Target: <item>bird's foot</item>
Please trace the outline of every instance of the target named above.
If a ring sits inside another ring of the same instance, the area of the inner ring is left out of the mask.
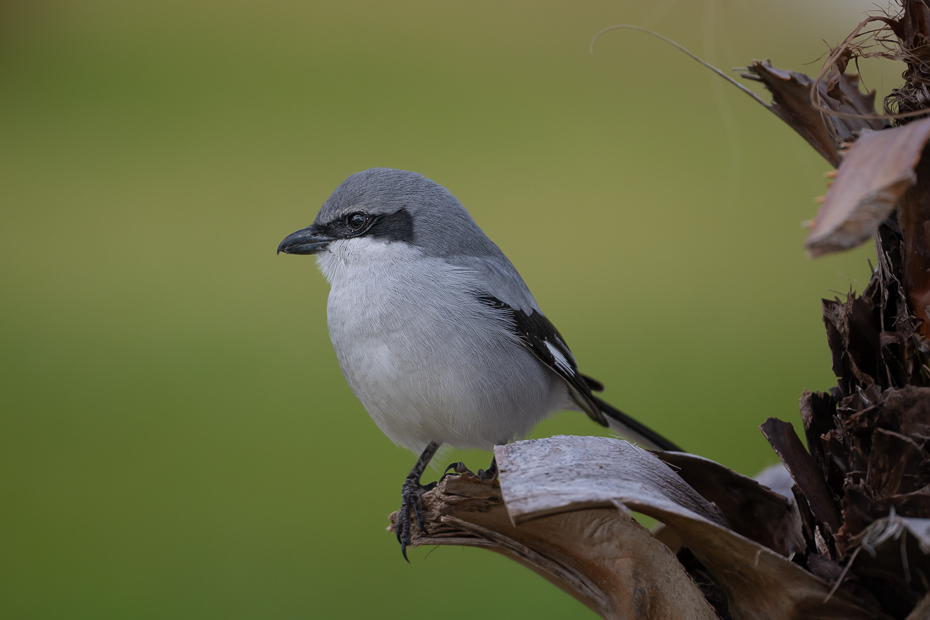
[[[420,485],[417,479],[407,478],[402,487],[402,498],[401,505],[394,528],[401,547],[403,558],[409,562],[406,551],[411,542],[411,514],[424,534],[428,534],[428,532],[423,514],[422,495],[436,486],[436,482],[425,485]]]
[[[454,474],[461,475],[467,474],[471,476],[476,476],[473,472],[467,468],[463,462],[455,462],[450,464],[445,468],[444,472],[439,481],[442,482],[447,477]]]
[[[431,441],[426,446],[402,486],[402,498],[401,507],[394,527],[397,538],[400,543],[404,559],[410,562],[405,549],[411,544],[411,512],[423,533],[428,534],[424,517],[421,497],[426,492],[434,488],[437,483],[431,483],[425,486],[420,484],[420,479],[426,467],[440,446],[440,442]]]
[[[462,462],[456,462],[447,466],[442,477],[440,478],[440,482],[453,473],[460,475],[466,474],[470,476],[476,477],[480,480],[492,480],[496,478],[498,473],[496,458],[494,458],[487,470],[479,469],[477,474],[468,469]]]
[[[493,458],[491,463],[487,470],[479,469],[477,473],[477,477],[481,480],[493,480],[498,477],[499,472],[495,458]]]

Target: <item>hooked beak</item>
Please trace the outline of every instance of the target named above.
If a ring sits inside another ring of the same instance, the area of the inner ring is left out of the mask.
[[[287,236],[279,245],[277,249],[277,253],[296,254],[303,255],[316,254],[325,250],[335,239],[324,232],[321,227],[314,224],[309,227],[299,230]]]

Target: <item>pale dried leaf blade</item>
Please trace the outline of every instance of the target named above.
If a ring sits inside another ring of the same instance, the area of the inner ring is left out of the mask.
[[[530,526],[539,518],[601,507],[611,496],[618,506],[649,515],[676,529],[688,547],[714,577],[727,594],[730,614],[736,619],[780,620],[784,618],[823,618],[872,619],[887,618],[883,614],[863,608],[860,603],[841,591],[825,602],[832,585],[816,577],[777,553],[728,529],[722,518],[679,477],[655,456],[623,441],[596,437],[555,437],[500,446],[495,449],[501,472],[501,488],[509,513],[520,528]]]
[[[714,620],[718,617],[672,552],[653,537],[627,513],[613,507],[556,514],[515,526],[506,511],[497,482],[480,480],[470,476],[448,478],[423,496],[428,535],[414,527],[413,545],[453,545],[482,547],[502,554],[529,568],[583,603],[604,618],[620,620],[670,620],[679,618],[691,620]],[[507,587],[503,584],[489,584],[488,587]]]
[[[675,472],[650,453],[625,441],[599,437],[556,436],[551,438],[518,442],[494,448],[509,513],[516,524],[545,515],[584,508],[613,506],[618,499],[634,502],[640,501],[665,506],[669,510],[684,510],[720,525],[727,526],[726,520],[718,510],[680,478]],[[533,480],[533,488],[513,487],[515,482],[523,483]],[[578,480],[578,484],[565,484],[566,478]],[[621,488],[624,495],[616,495]]]
[[[914,172],[930,136],[930,117],[901,127],[865,133],[850,147],[838,171],[837,176],[815,220],[805,244],[810,256],[815,257],[856,247],[869,239],[879,226],[891,213],[905,192],[916,180]]]

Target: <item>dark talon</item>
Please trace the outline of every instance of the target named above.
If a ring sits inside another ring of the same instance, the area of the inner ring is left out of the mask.
[[[407,477],[402,487],[402,500],[400,510],[395,528],[404,558],[409,562],[406,552],[407,547],[411,541],[412,526],[411,512],[416,523],[425,534],[429,534],[422,509],[421,496],[434,485],[421,486],[416,479]]]
[[[429,462],[438,449],[440,444],[436,442],[430,442],[424,450],[402,486],[402,492],[401,505],[394,528],[404,559],[409,561],[406,551],[411,544],[411,511],[414,520],[424,534],[429,534],[424,516],[421,498],[423,494],[436,487],[438,483],[434,482],[421,486],[420,478]],[[476,476],[462,462],[449,464],[439,482],[450,474],[450,470],[459,475],[467,475]],[[493,480],[499,474],[495,458],[487,470],[479,470],[477,476],[481,480]]]
[[[439,442],[430,442],[424,450],[402,486],[402,498],[400,510],[394,527],[397,538],[400,544],[403,557],[409,564],[409,559],[406,552],[407,548],[411,543],[411,510],[417,524],[424,533],[428,534],[422,510],[421,495],[436,486],[436,482],[425,485],[420,485],[420,478],[429,462],[439,447]]]
[[[487,470],[479,469],[477,476],[480,480],[494,480],[498,475],[498,467],[496,461],[496,457],[493,457],[490,465]]]
[[[409,563],[411,563],[407,555],[406,550],[407,544],[404,540],[409,540],[409,532],[407,532],[407,527],[409,523],[405,521],[404,528],[404,533],[403,537],[399,536],[399,540],[401,547],[402,555],[405,560]]]
[[[467,468],[463,462],[455,462],[450,464],[446,467],[442,476],[439,481],[441,482],[447,477],[453,473],[460,475],[467,474],[474,476],[474,473]],[[450,474],[450,469],[454,471]]]

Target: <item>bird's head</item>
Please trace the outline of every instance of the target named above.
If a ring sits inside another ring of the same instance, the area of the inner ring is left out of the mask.
[[[278,252],[290,254],[319,254],[328,250],[338,241],[363,240],[388,244],[403,243],[431,256],[449,256],[466,251],[481,253],[490,242],[479,229],[462,205],[447,189],[418,173],[384,168],[374,168],[351,175],[333,193],[319,211],[312,225],[288,235],[278,246]]]

